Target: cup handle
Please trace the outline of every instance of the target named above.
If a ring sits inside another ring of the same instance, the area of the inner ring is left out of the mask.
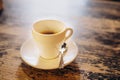
[[[66,34],[65,41],[70,37],[71,37],[71,36],[73,33],[73,29],[69,28],[66,28],[65,33]]]

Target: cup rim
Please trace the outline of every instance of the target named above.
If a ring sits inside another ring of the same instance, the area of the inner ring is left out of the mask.
[[[33,31],[39,35],[48,36],[53,36],[63,33],[65,31],[65,27],[66,25],[62,22],[58,20],[52,19],[45,19],[43,20],[39,20],[33,23],[32,31]],[[63,24],[64,24],[64,26],[62,30],[54,34],[49,34],[51,35],[44,34],[37,32],[34,28],[36,23],[40,22],[41,21],[57,21]]]

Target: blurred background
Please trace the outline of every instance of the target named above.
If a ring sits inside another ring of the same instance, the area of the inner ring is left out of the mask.
[[[12,22],[17,24],[22,23],[31,23],[35,21],[40,19],[41,18],[49,18],[49,17],[62,19],[67,21],[73,19],[68,19],[71,18],[75,18],[81,16],[87,16],[91,15],[105,17],[107,12],[108,13],[110,14],[107,15],[114,15],[114,14],[118,17],[120,17],[119,13],[118,12],[114,10],[114,12],[113,13],[109,13],[110,12],[112,11],[112,7],[116,7],[118,9],[116,6],[112,6],[111,3],[113,3],[117,5],[119,4],[119,0],[74,0],[55,0],[0,0],[0,13],[2,17],[0,17],[1,19],[0,21],[3,22],[3,21],[8,23],[8,24],[12,23]],[[109,3],[109,7],[105,6],[108,1]],[[97,14],[98,12],[99,14],[99,15]]]

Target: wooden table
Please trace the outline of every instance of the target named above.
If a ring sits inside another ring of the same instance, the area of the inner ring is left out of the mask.
[[[109,1],[97,0],[96,1],[92,0],[59,0],[47,0],[49,1],[43,0],[44,1],[38,0],[5,0],[3,1],[4,5],[4,11],[2,16],[0,16],[0,80],[120,80],[120,3],[118,2]],[[23,62],[20,56],[20,48],[23,42],[28,39],[31,38],[31,30],[33,22],[40,19],[47,18],[49,18],[48,17],[52,19],[59,19],[63,21],[75,30],[72,38],[76,43],[78,47],[79,51],[77,58],[70,64],[63,69],[49,70],[42,70],[33,68]]]

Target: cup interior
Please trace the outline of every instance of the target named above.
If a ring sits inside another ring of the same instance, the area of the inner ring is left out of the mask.
[[[63,31],[64,31],[65,27],[64,23],[61,22],[56,20],[44,20],[36,22],[33,26],[33,29],[37,32],[41,34],[54,34],[59,33]]]

